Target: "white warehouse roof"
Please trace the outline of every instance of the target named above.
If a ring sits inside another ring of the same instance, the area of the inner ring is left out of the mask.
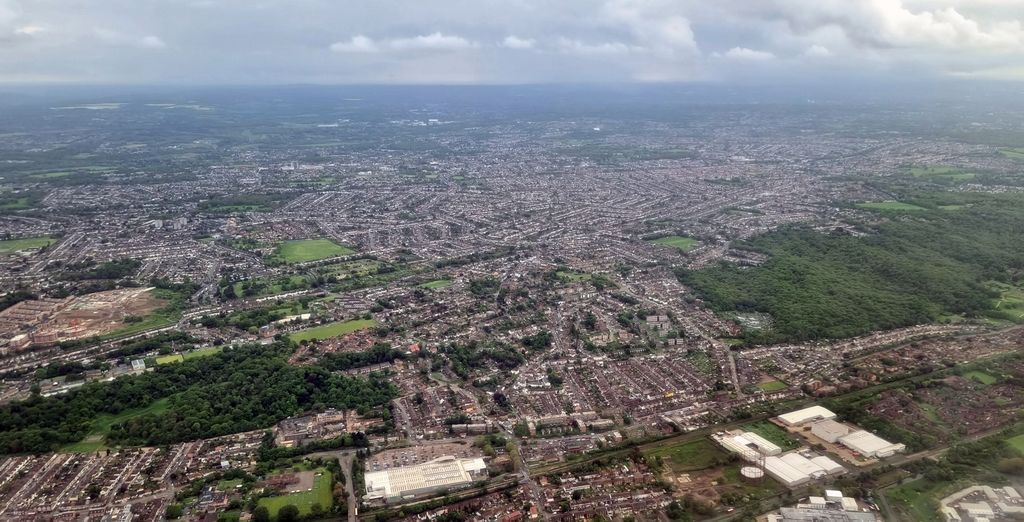
[[[905,448],[903,444],[893,444],[865,430],[861,430],[849,434],[838,439],[840,443],[857,452],[869,457],[880,456],[888,456],[903,450]]]
[[[473,473],[477,473],[486,468],[482,458],[462,459],[451,456],[445,456],[420,464],[400,467],[366,473],[364,479],[368,498],[392,498],[421,493],[470,484],[474,479]]]
[[[825,470],[815,464],[810,460],[797,453],[789,453],[780,457],[782,461],[796,469],[802,473],[813,478],[818,478],[827,474]]]
[[[831,475],[838,474],[845,472],[846,470],[842,465],[836,462],[827,456],[820,455],[809,459],[815,464]]]
[[[788,425],[799,425],[813,420],[824,419],[834,419],[836,414],[824,407],[815,405],[807,408],[783,414],[778,417],[782,422]]]
[[[796,486],[808,482],[810,477],[786,463],[779,457],[771,456],[765,458],[765,469],[767,473],[777,480],[788,486]]]
[[[742,437],[756,446],[760,452],[766,455],[776,455],[781,453],[781,448],[777,445],[757,434],[752,432],[745,432]]]

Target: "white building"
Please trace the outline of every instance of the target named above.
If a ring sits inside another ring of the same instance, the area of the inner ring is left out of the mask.
[[[861,430],[853,432],[838,439],[839,443],[864,456],[870,458],[886,458],[905,450],[904,444],[893,444],[865,430]]]
[[[795,487],[809,482],[812,477],[796,469],[777,456],[769,456],[764,459],[765,470],[770,476],[789,487]]]
[[[826,471],[808,459],[797,453],[788,453],[780,457],[782,461],[813,479],[818,479],[827,475]]]
[[[813,463],[825,471],[828,475],[837,475],[845,473],[847,471],[845,467],[828,457],[823,455],[819,455],[810,459]]]
[[[486,478],[486,466],[482,458],[464,459],[448,455],[420,464],[366,473],[364,477],[366,488],[365,499],[384,499],[388,503],[470,486],[474,481]]]
[[[810,407],[780,415],[778,419],[788,426],[798,426],[812,421],[826,419],[832,419],[836,418],[836,414],[821,406],[814,405]]]
[[[850,427],[831,419],[823,419],[811,424],[811,433],[829,443],[835,443],[839,438],[849,434],[852,431]]]

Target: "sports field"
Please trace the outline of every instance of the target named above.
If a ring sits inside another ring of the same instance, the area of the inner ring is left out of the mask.
[[[857,205],[859,208],[871,210],[890,211],[918,211],[927,210],[923,207],[898,201],[885,201],[883,202],[871,202],[861,203]]]
[[[222,351],[224,347],[218,346],[217,346],[188,351],[182,354],[174,354],[156,357],[156,361],[157,365],[181,362],[186,360],[204,357],[218,353]]]
[[[417,285],[421,288],[433,290],[447,288],[453,283],[449,280],[445,279],[440,279]]]
[[[372,327],[377,325],[376,321],[372,319],[366,320],[361,318],[360,320],[340,321],[331,323],[313,328],[298,331],[289,335],[290,339],[295,342],[300,342],[304,340],[319,340],[326,339],[343,335],[356,331]]]
[[[591,275],[586,273],[573,271],[556,271],[556,276],[560,279],[567,282],[573,282],[588,281],[593,277]]]
[[[651,240],[652,244],[674,248],[682,252],[687,252],[693,249],[698,242],[695,239],[687,237],[675,235],[671,235]]]
[[[700,439],[679,444],[673,444],[660,447],[644,454],[655,457],[660,457],[677,472],[705,469],[712,466],[719,460],[727,457],[723,450],[707,439]]]
[[[757,387],[762,390],[769,393],[778,391],[786,389],[788,386],[784,383],[780,381],[776,380],[772,380],[764,382],[758,384]]]
[[[39,248],[52,244],[56,240],[43,236],[41,237],[25,238],[0,241],[0,254],[6,254],[15,252],[21,250]]]
[[[278,511],[285,506],[294,505],[299,509],[300,517],[310,514],[312,505],[318,503],[325,512],[333,506],[333,500],[331,492],[331,475],[325,468],[318,468],[315,475],[313,487],[309,490],[292,493],[284,495],[260,498],[257,504],[267,508],[272,519],[276,518]]]
[[[330,258],[355,253],[352,249],[338,244],[328,239],[311,239],[307,240],[295,240],[280,242],[272,258],[285,263],[300,263]]]

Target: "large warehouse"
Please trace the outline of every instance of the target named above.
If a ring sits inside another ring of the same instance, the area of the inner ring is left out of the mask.
[[[468,486],[476,480],[487,478],[486,465],[481,458],[464,459],[451,456],[445,456],[420,464],[400,467],[366,473],[364,479],[366,487],[366,500],[383,499],[388,503]]]
[[[784,414],[778,416],[778,419],[783,423],[789,426],[798,426],[812,421],[826,419],[836,419],[836,414],[826,408],[817,405]]]
[[[889,457],[905,450],[904,444],[893,444],[865,430],[861,430],[853,432],[838,439],[839,443],[864,456],[870,458],[882,458]]]
[[[830,443],[835,443],[839,438],[849,434],[852,431],[850,427],[831,419],[823,419],[811,424],[811,432],[816,436]]]

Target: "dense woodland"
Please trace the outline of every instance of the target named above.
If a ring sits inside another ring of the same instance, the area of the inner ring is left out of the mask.
[[[0,453],[48,451],[83,438],[92,430],[95,417],[104,414],[120,414],[132,409],[148,407],[161,398],[167,398],[167,408],[131,418],[125,422],[113,425],[108,436],[109,443],[158,445],[268,427],[286,417],[304,411],[330,407],[358,409],[365,413],[388,402],[396,393],[390,383],[378,378],[351,378],[335,375],[320,366],[298,367],[287,365],[285,358],[290,345],[281,341],[269,347],[254,346],[240,347],[207,357],[156,367],[155,371],[106,383],[91,383],[65,395],[45,398],[39,396],[0,407]]]
[[[746,267],[724,264],[698,271],[680,270],[677,275],[717,312],[762,312],[772,316],[771,328],[745,333],[749,342],[774,342],[849,337],[872,331],[935,321],[945,314],[978,315],[991,312],[995,295],[984,283],[991,280],[1017,283],[1024,265],[1024,218],[1024,197],[1017,195],[942,194],[942,199],[925,195],[911,201],[929,209],[906,213],[880,212],[877,220],[863,224],[864,236],[837,230],[829,234],[802,227],[780,230],[748,241],[741,247],[769,255],[769,260],[760,267]]]

